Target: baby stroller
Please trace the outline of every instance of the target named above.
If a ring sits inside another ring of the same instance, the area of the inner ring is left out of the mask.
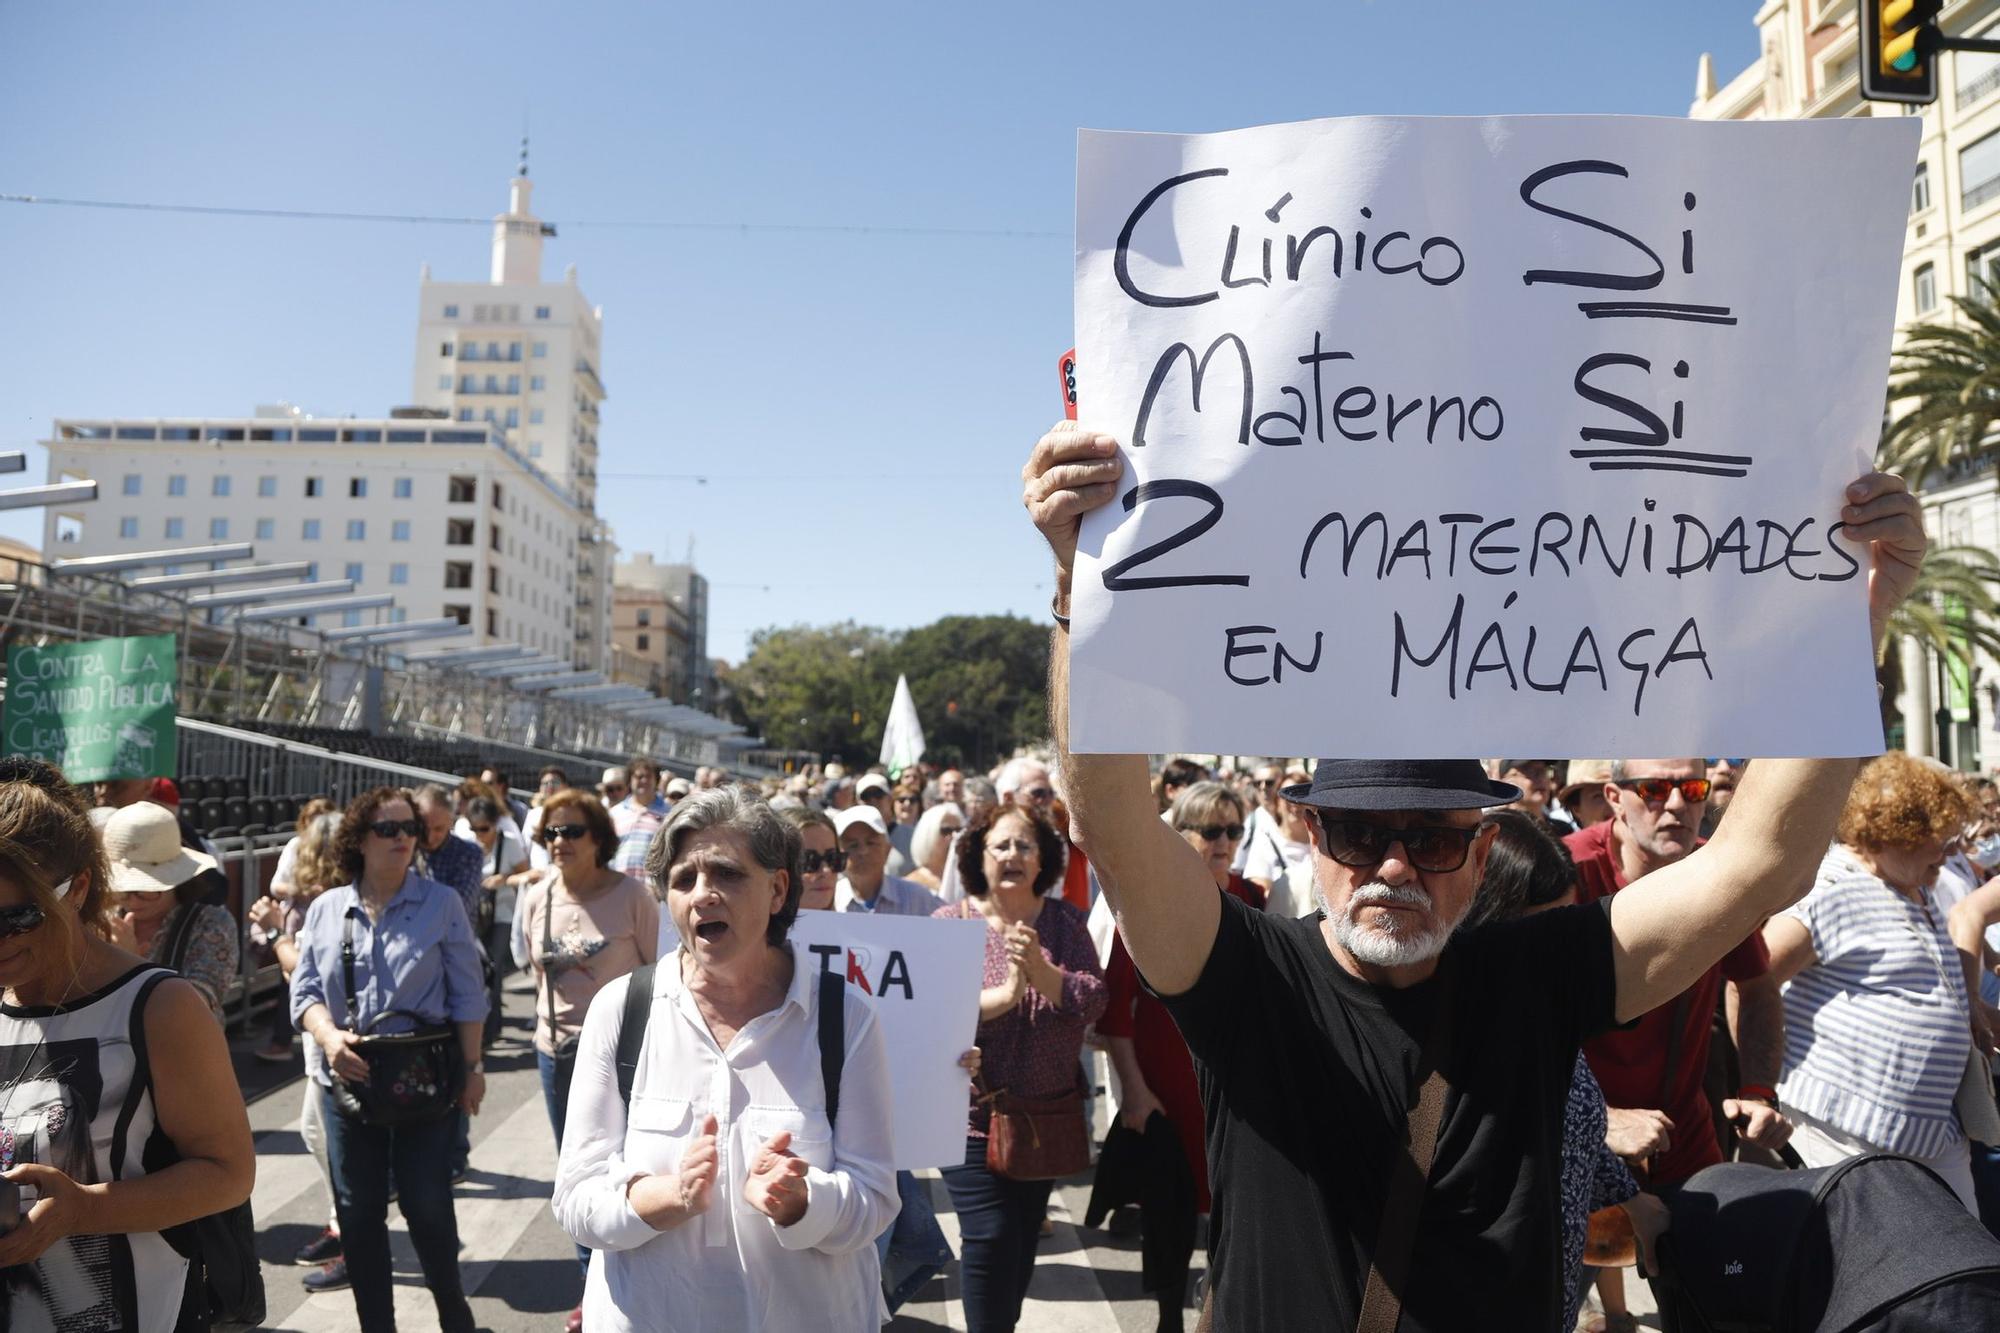
[[[1672,1227],[1660,1242],[1658,1294],[1666,1333],[1892,1333],[2000,1329],[2000,1243],[1966,1210],[1943,1180],[1922,1164],[1896,1155],[1874,1153],[1815,1170],[1777,1171],[1729,1162],[1697,1172],[1671,1199]]]

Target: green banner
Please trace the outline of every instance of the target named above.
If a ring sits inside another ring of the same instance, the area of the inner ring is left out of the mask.
[[[0,715],[0,754],[38,757],[58,766],[73,784],[113,778],[173,776],[177,762],[176,711],[177,659],[176,636],[168,634],[37,646],[13,646],[8,651],[4,715]]]

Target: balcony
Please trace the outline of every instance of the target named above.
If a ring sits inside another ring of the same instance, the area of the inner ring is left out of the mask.
[[[1956,89],[1956,104],[1961,111],[2000,88],[2000,64]]]
[[[520,362],[523,358],[520,347],[513,345],[503,348],[493,347],[490,352],[478,344],[468,343],[460,343],[456,359],[463,361],[494,362]]]
[[[579,357],[575,364],[575,372],[586,379],[599,397],[605,396],[604,387],[593,365],[588,359]]]
[[[1996,198],[2000,198],[2000,176],[1994,176],[1980,182],[1968,185],[1963,193],[1961,202],[1962,210],[1968,212]]]

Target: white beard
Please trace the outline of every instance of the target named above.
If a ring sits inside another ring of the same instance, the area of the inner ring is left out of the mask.
[[[1363,925],[1357,919],[1359,910],[1374,903],[1397,904],[1421,909],[1427,912],[1434,910],[1433,900],[1419,888],[1390,886],[1377,881],[1354,889],[1343,912],[1325,911],[1336,942],[1356,960],[1376,967],[1402,967],[1428,962],[1442,953],[1459,921],[1431,923],[1428,927]],[[1388,919],[1400,923],[1400,914],[1391,914]],[[1321,908],[1328,909],[1322,892]]]

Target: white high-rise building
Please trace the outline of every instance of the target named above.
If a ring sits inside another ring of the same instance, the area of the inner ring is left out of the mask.
[[[578,536],[594,518],[531,466],[494,429],[425,417],[315,418],[280,409],[261,409],[257,416],[195,419],[60,419],[46,446],[50,481],[91,478],[100,484],[96,503],[47,511],[44,545],[52,558],[121,554],[227,542],[251,542],[258,563],[304,561],[317,580],[352,579],[359,593],[392,593],[394,608],[340,613],[341,625],[453,617],[473,628],[472,643],[512,642],[564,660],[576,655]]]
[[[488,282],[434,282],[427,264],[422,271],[411,402],[441,411],[458,424],[489,424],[587,515],[577,534],[575,653],[580,665],[595,669],[609,662],[613,549],[608,528],[595,517],[600,406],[606,394],[599,373],[602,313],[582,296],[573,264],[557,284],[542,281],[542,241],[554,230],[531,213],[532,181],[523,173],[512,180],[509,210],[495,218]]]

